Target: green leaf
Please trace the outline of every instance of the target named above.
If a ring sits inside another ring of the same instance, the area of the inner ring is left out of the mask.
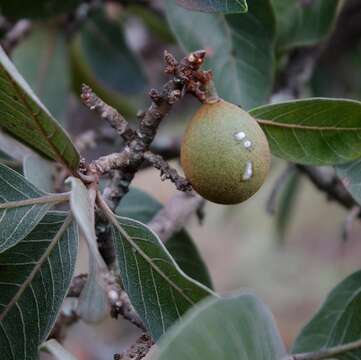
[[[53,325],[68,288],[73,275],[78,247],[78,240],[76,228],[72,223],[71,217],[58,212],[48,214],[29,235],[15,246],[0,255],[0,338],[1,358],[5,360],[21,359],[38,360],[38,348],[46,339]]]
[[[116,254],[124,287],[135,309],[140,316],[152,337],[156,340],[178,319],[191,307],[197,302],[213,293],[207,288],[184,274],[156,235],[142,223],[128,218],[115,217],[111,214],[107,214],[112,226],[112,234],[116,250]]]
[[[0,47],[0,90],[1,94],[0,111],[0,126],[22,142],[26,144],[44,156],[51,158],[60,162],[67,166],[72,171],[77,169],[79,162],[79,155],[71,140],[67,134],[54,119],[33,92],[29,86],[21,76],[8,58],[4,51]]]
[[[60,15],[66,12],[68,12],[76,8],[81,2],[81,0],[39,0],[33,1],[13,0],[6,0],[1,2],[0,7],[0,12],[4,15],[12,19],[31,18],[42,18],[50,16]]]
[[[273,154],[286,160],[302,164],[317,165],[332,165],[349,162],[361,157],[361,103],[356,101],[337,99],[314,98],[263,106],[252,110],[249,112],[259,122],[266,134]]]
[[[311,321],[306,325],[297,338],[293,348],[292,353],[311,352],[347,343],[359,339],[361,331],[361,325],[359,316],[361,305],[361,271],[358,271],[348,277],[333,289],[322,306]],[[346,354],[337,356],[338,360],[359,359],[361,356],[361,350],[350,352]]]
[[[207,268],[194,242],[186,230],[181,230],[170,238],[165,244],[165,246],[173,258],[179,266],[187,275],[211,289],[213,288],[212,282]],[[116,210],[116,214],[136,220],[145,223],[149,223],[159,210],[163,207],[161,203],[146,193],[136,188],[132,188],[129,192],[122,200],[119,207]]]
[[[50,208],[56,203],[67,200],[68,196],[63,194],[56,194],[47,196],[42,192],[34,187],[31,183],[27,182],[24,177],[6,166],[0,164],[0,253],[13,246],[19,241],[29,234],[45,215]]]
[[[191,360],[198,359],[217,360],[221,359],[234,360],[280,360],[286,355],[285,349],[270,311],[255,295],[245,293],[241,295],[218,299],[208,299],[199,304],[187,313],[183,320],[177,323],[161,340],[159,344],[159,352],[157,360]]]
[[[345,164],[336,166],[335,168],[338,176],[341,180],[345,187],[347,189],[358,204],[361,205],[361,161],[359,158],[358,160]]]
[[[128,46],[120,22],[115,21],[107,18],[103,12],[97,12],[84,23],[81,33],[81,47],[90,67],[95,74],[97,79],[111,88],[120,92],[130,93],[135,93],[144,89],[146,84],[145,76],[139,62]]]
[[[50,339],[41,346],[41,349],[46,351],[50,353],[57,360],[77,360],[74,356],[65,349],[58,341],[54,339]]]
[[[247,12],[248,8],[246,0],[226,0],[228,1],[220,0],[176,0],[177,4],[191,10],[207,12],[215,12],[232,13]]]
[[[166,2],[165,6],[169,23],[175,35],[180,43],[187,52],[199,49],[206,49],[208,53],[208,60],[205,67],[209,67],[213,70],[215,82],[219,95],[224,99],[247,108],[251,108],[266,103],[272,91],[274,72],[274,50],[275,22],[271,5],[269,0],[252,0],[249,4],[249,13],[228,15],[218,14],[205,14],[192,12],[182,9],[172,0]]]
[[[70,94],[70,70],[68,53],[68,49],[65,40],[65,35],[56,28],[49,26],[39,26],[34,28],[29,36],[17,46],[12,54],[13,61],[16,67],[26,80],[42,102],[56,119],[64,123],[65,116],[68,108],[68,98]]]
[[[275,10],[277,22],[277,38],[278,46],[282,49],[298,46],[312,45],[320,41],[332,30],[336,17],[340,1],[338,0],[315,0],[304,2],[297,0],[272,0]]]
[[[23,173],[25,178],[39,189],[47,193],[52,193],[56,190],[54,189],[55,181],[55,177],[57,173],[54,164],[36,155],[29,155],[24,158],[23,165]]]

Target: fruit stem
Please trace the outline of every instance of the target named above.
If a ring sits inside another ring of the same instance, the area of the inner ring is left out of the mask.
[[[218,102],[222,99],[218,96],[217,90],[215,84],[213,80],[210,80],[205,86],[205,93],[206,97],[204,101],[204,103],[209,104],[213,104]]]

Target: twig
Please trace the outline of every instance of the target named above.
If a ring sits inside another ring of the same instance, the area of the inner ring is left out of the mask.
[[[205,200],[193,192],[191,193],[178,193],[172,197],[170,201],[158,212],[148,225],[159,237],[164,242],[168,240],[172,235],[182,229],[189,220],[192,215],[201,207]]]
[[[314,352],[304,353],[291,355],[281,360],[321,360],[330,359],[342,354],[352,351],[357,350],[361,348],[361,339],[345,344]]]
[[[17,44],[25,38],[30,32],[32,25],[30,21],[25,19],[22,19],[15,23],[15,24],[7,33],[1,43],[1,44],[5,51],[9,54],[15,48]]]
[[[135,132],[130,128],[128,123],[124,117],[115,109],[106,103],[95,94],[89,86],[83,84],[81,98],[83,102],[89,109],[94,111],[98,113],[102,119],[106,120],[116,131],[118,135],[124,139],[124,140],[129,141],[135,137]]]
[[[361,209],[359,205],[356,205],[351,209],[347,215],[342,228],[342,237],[344,241],[347,241],[350,235],[354,221],[360,216]]]
[[[302,173],[307,176],[316,187],[321,191],[327,194],[329,199],[336,201],[340,204],[347,209],[350,209],[357,205],[355,201],[349,193],[345,188],[340,180],[335,176],[324,172],[320,169],[315,167],[301,165],[297,165],[297,169]]]
[[[192,189],[190,182],[186,179],[178,174],[177,170],[173,168],[159,155],[155,154],[150,151],[144,152],[144,159],[150,162],[155,168],[160,170],[161,176],[162,181],[169,179],[174,183],[179,191],[191,191]]]
[[[150,349],[154,344],[154,343],[150,336],[146,334],[143,334],[125,353],[121,354],[115,354],[114,356],[114,360],[140,360],[144,358],[148,353]]]
[[[142,321],[134,309],[130,302],[128,295],[124,291],[120,289],[118,285],[114,283],[114,279],[110,279],[109,284],[107,291],[109,300],[111,307],[111,316],[116,318],[120,315],[127,320],[145,332],[146,329]],[[79,297],[87,281],[88,275],[86,274],[81,274],[73,278],[72,283],[68,292],[67,297]],[[56,322],[59,329],[61,324],[57,324],[68,320],[62,317]]]

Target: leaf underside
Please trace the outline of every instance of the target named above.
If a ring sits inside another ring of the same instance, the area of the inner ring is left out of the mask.
[[[51,203],[44,203],[5,209],[0,209],[0,253],[12,246],[29,234],[45,215],[52,205]],[[37,189],[23,177],[12,169],[0,164],[0,203],[6,203],[41,197],[45,194]]]
[[[143,223],[127,218],[117,217],[118,226],[112,225],[112,234],[116,250],[116,254],[124,286],[132,304],[140,316],[152,336],[156,340],[177,320],[191,307],[199,301],[213,293],[208,289],[190,278],[181,271],[161,242]],[[122,232],[126,233],[125,237]]]
[[[38,359],[38,347],[48,336],[67,291],[74,271],[78,245],[77,229],[65,214],[57,212],[52,212],[47,214],[34,230],[24,239],[15,246],[0,255],[0,347],[2,360],[16,360],[20,359],[33,360]]]
[[[234,360],[281,360],[285,355],[285,349],[271,313],[257,297],[251,294],[242,294],[237,296],[219,299],[208,299],[197,305],[185,315],[184,320],[177,323],[159,343],[159,352],[157,360],[191,360],[198,359],[217,360],[221,359]]]
[[[312,352],[327,348],[336,346],[358,340],[360,338],[361,328],[360,314],[361,304],[361,271],[358,271],[348,277],[333,289],[320,309],[314,317],[304,328],[296,340],[292,350],[293,353],[308,352]],[[342,355],[338,355],[337,359],[342,360],[357,359],[361,359],[361,350],[349,352]]]
[[[178,232],[168,239],[165,245],[170,254],[182,270],[190,277],[211,289],[213,288],[212,281],[206,265],[201,256],[195,243],[187,231],[183,229]],[[163,207],[161,203],[146,193],[136,188],[131,188],[122,200],[119,207],[116,210],[116,214],[123,217],[127,217],[141,222],[145,224],[149,223],[159,210]]]

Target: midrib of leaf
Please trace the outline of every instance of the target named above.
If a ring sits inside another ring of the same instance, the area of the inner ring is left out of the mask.
[[[361,131],[361,127],[344,127],[326,126],[324,127],[308,125],[296,124],[283,123],[275,122],[271,120],[257,119],[255,119],[259,124],[264,125],[277,127],[286,128],[305,130],[318,131]]]
[[[127,241],[146,261],[151,267],[153,269],[172,287],[184,297],[191,305],[195,304],[193,300],[188,297],[183,291],[183,290],[176,285],[152,260],[133,240],[127,233],[119,223],[116,218],[112,212],[102,199],[98,199],[102,205],[101,207],[104,211],[106,216],[111,223],[116,227],[121,234]],[[207,288],[207,292],[208,290],[210,294],[217,295]],[[158,236],[150,229],[148,230],[153,233],[154,236]],[[133,219],[129,219],[133,222],[139,223]],[[182,275],[189,278],[185,275],[182,271]]]
[[[59,162],[65,166],[72,174],[73,170],[69,167],[68,167],[66,163],[63,159],[62,155],[57,148],[50,140],[51,138],[57,131],[56,126],[54,133],[49,136],[48,136],[46,132],[43,128],[41,124],[41,121],[38,120],[39,113],[34,113],[31,107],[26,100],[25,96],[23,94],[19,89],[17,85],[10,75],[8,73],[5,69],[3,72],[14,89],[18,96],[21,101],[31,115],[32,118],[38,129],[41,133],[43,135],[43,139],[46,141],[53,151],[55,156]]]
[[[32,281],[45,261],[47,260],[55,246],[56,246],[63,235],[71,223],[72,221],[72,216],[70,213],[66,218],[63,224],[53,239],[50,243],[47,249],[41,257],[29,275],[26,279],[21,285],[16,293],[12,298],[10,302],[6,305],[5,309],[0,315],[0,323],[4,319],[7,314],[11,309],[18,301],[23,293]]]
[[[180,288],[166,275],[163,272],[152,260],[133,240],[127,233],[115,218],[114,217],[114,221],[112,220],[113,225],[115,226],[122,235],[129,243],[148,263],[156,272],[178,292],[192,305],[194,305],[194,301],[191,299],[185,294],[184,293],[182,289]],[[134,220],[133,220],[131,221],[138,222]]]
[[[37,204],[54,203],[54,204],[69,201],[69,197],[70,197],[69,193],[65,193],[63,194],[56,194],[35,198],[25,199],[23,200],[0,203],[0,209],[5,209],[14,208],[31,205]]]

